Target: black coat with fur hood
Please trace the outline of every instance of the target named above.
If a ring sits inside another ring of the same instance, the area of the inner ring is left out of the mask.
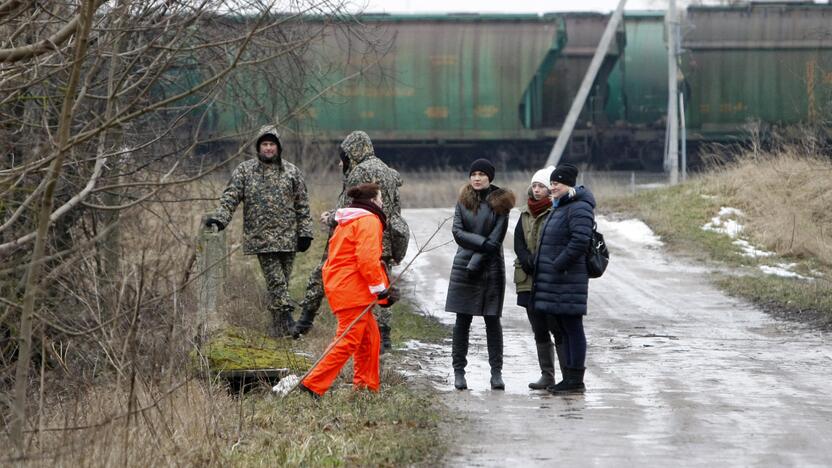
[[[493,185],[481,191],[475,191],[470,184],[466,184],[461,190],[455,210],[452,232],[458,247],[452,266],[445,310],[449,312],[481,316],[501,316],[505,292],[505,264],[502,249],[502,245],[508,226],[508,215],[515,202],[515,197],[513,193]]]

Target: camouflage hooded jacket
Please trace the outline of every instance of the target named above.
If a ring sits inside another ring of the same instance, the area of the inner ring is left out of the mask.
[[[313,232],[307,191],[302,173],[295,165],[280,158],[279,151],[273,163],[265,163],[257,159],[248,160],[238,165],[220,199],[220,204],[214,218],[225,225],[229,223],[236,208],[241,201],[244,205],[244,239],[243,248],[245,255],[272,252],[296,252],[298,237],[313,237]]]
[[[401,216],[401,207],[399,197],[399,188],[403,182],[400,174],[375,156],[372,143],[368,135],[362,131],[354,131],[347,136],[340,145],[340,149],[345,152],[349,160],[349,167],[346,172],[344,182],[344,190],[339,197],[337,208],[343,208],[353,201],[346,196],[346,189],[363,183],[376,183],[380,185],[383,204],[383,209],[388,221],[388,227],[383,234],[383,249],[382,258],[393,258],[391,250],[392,230],[396,229],[396,225],[405,222]]]

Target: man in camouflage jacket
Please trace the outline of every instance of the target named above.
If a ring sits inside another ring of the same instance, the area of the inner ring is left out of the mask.
[[[380,185],[384,212],[389,222],[404,222],[401,216],[401,206],[399,198],[399,188],[403,183],[401,177],[397,171],[387,166],[382,160],[375,156],[373,145],[368,135],[362,131],[354,131],[343,140],[339,147],[344,179],[342,190],[335,209],[346,207],[351,201],[346,195],[346,189],[363,183],[376,183]],[[295,336],[305,333],[311,328],[315,316],[324,296],[321,273],[327,254],[326,249],[320,264],[311,272],[302,306],[303,312],[295,327]],[[376,307],[374,311],[378,321],[382,339],[382,351],[391,347],[390,334],[391,326],[390,321],[391,309]],[[392,240],[390,229],[385,229],[383,236],[383,248],[382,259],[389,268],[394,263],[391,247]],[[322,221],[335,228],[331,216],[335,210],[322,214]]]
[[[270,335],[275,336],[286,336],[290,334],[294,324],[292,317],[293,307],[287,290],[296,251],[304,252],[310,247],[313,236],[307,191],[302,173],[295,165],[282,159],[282,148],[276,128],[268,126],[262,128],[256,144],[258,158],[245,161],[236,167],[227,186],[220,199],[219,207],[214,215],[206,220],[206,226],[222,230],[229,224],[236,208],[242,202],[244,206],[244,235],[243,250],[246,255],[257,255],[267,284],[269,299],[268,311],[271,317]]]

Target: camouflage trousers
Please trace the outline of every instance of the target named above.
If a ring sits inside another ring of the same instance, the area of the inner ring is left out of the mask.
[[[312,311],[316,313],[319,309],[325,295],[322,278],[322,269],[328,257],[328,243],[327,247],[324,251],[321,261],[311,273],[308,280],[305,293],[302,304],[303,311]],[[389,327],[391,318],[391,309],[375,306],[373,312],[377,321],[380,326]],[[388,271],[390,271],[390,261],[385,261],[388,266]]]
[[[288,282],[291,276],[295,254],[294,252],[275,252],[273,253],[263,253],[257,254],[260,265],[266,281],[268,294],[268,304],[267,309],[273,317],[281,311],[286,311],[291,313],[294,308],[291,301],[288,289]]]

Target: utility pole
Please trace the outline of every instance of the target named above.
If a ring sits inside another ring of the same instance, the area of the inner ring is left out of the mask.
[[[685,114],[684,93],[679,91],[679,108],[680,128],[681,136],[680,134],[681,154],[681,179],[683,182],[687,180],[687,151],[686,140],[687,134],[686,127]]]
[[[668,57],[668,103],[667,124],[668,139],[667,152],[665,156],[665,167],[669,172],[669,184],[676,185],[679,181],[679,164],[678,110],[677,71],[677,39],[676,30],[678,26],[678,20],[675,0],[670,0],[666,20],[666,30]]]
[[[545,166],[557,165],[570,139],[572,132],[597,75],[601,65],[611,43],[623,14],[624,6],[627,0],[620,0],[617,8],[610,18],[578,91],[575,97],[555,143],[548,157]]]

